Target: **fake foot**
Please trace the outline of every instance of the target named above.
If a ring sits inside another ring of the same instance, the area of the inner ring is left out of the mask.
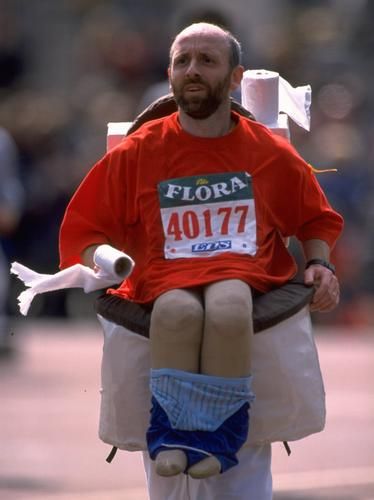
[[[184,471],[187,465],[187,458],[184,452],[180,450],[176,449],[172,449],[159,452],[155,460],[156,471],[158,475],[168,477],[176,475]]]
[[[189,468],[187,472],[192,478],[197,479],[203,479],[215,475],[219,474],[221,470],[221,465],[218,459],[213,456],[209,456]]]

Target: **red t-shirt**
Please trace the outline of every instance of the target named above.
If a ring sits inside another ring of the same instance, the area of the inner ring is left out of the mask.
[[[282,237],[295,236],[302,241],[315,238],[325,240],[332,248],[342,229],[343,219],[330,206],[311,169],[285,140],[272,134],[265,126],[235,114],[236,126],[228,135],[215,138],[203,138],[187,134],[179,124],[177,112],[170,116],[147,123],[106,154],[89,172],[70,201],[60,231],[61,269],[82,261],[81,252],[90,245],[108,243],[132,256],[136,263],[133,273],[118,289],[109,292],[140,303],[150,302],[166,290],[190,287],[227,279],[240,279],[262,292],[281,285],[293,277],[296,271],[295,262],[285,246]]]

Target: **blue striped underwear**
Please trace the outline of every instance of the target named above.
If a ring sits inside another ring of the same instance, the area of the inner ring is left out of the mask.
[[[224,421],[235,413],[246,403],[251,403],[254,399],[254,395],[251,390],[252,376],[235,378],[219,377],[193,373],[172,369],[152,369],[150,385],[152,394],[168,416],[171,427],[175,429],[188,430],[215,431]]]

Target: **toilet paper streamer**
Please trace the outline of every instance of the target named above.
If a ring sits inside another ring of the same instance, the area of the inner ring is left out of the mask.
[[[135,264],[133,260],[126,254],[115,249],[108,245],[100,245],[95,252],[94,259],[97,269],[95,270],[81,264],[76,264],[52,275],[46,274],[40,274],[17,262],[13,262],[10,269],[11,273],[17,275],[20,280],[29,288],[23,291],[18,297],[18,303],[21,314],[26,316],[33,300],[37,294],[68,288],[83,288],[84,292],[87,293],[112,286],[120,283],[129,276],[132,271]]]
[[[271,128],[277,128],[279,113],[285,113],[296,123],[301,127],[309,131],[310,129],[310,119],[311,89],[310,85],[300,86],[294,88],[283,78],[276,72],[265,70],[248,70],[244,72],[241,86],[242,94],[242,103],[245,108],[252,112],[258,121]]]

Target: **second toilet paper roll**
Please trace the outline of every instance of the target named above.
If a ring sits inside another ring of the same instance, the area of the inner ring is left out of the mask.
[[[242,105],[253,113],[257,121],[268,126],[277,124],[279,112],[279,73],[266,70],[248,70],[244,72],[242,83]]]

